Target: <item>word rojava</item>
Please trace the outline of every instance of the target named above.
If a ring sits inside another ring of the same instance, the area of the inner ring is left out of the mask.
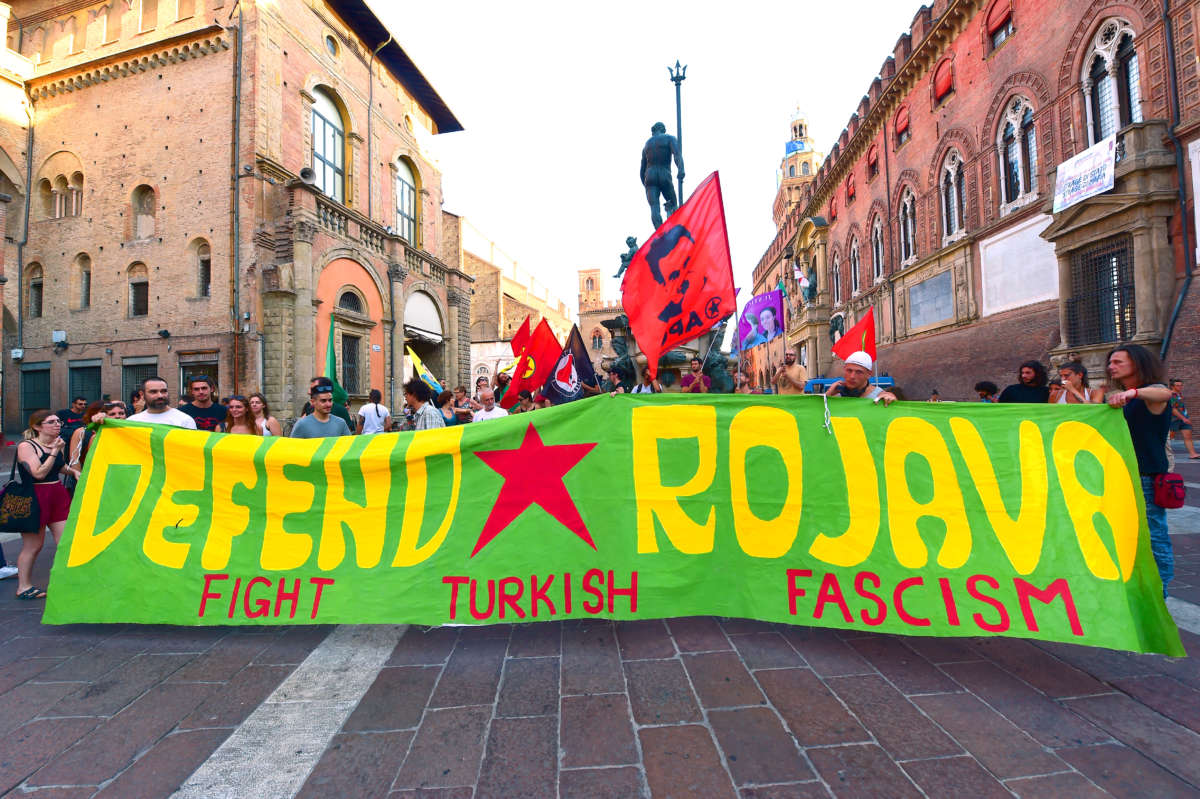
[[[714,551],[719,514],[743,553],[763,560],[793,555],[810,489],[814,512],[834,510],[850,519],[842,531],[826,530],[823,518],[806,518],[806,555],[830,566],[851,567],[887,556],[876,540],[885,532],[897,565],[909,569],[925,569],[931,556],[918,523],[932,518],[944,525],[935,563],[944,570],[966,565],[979,531],[990,532],[1017,575],[1032,574],[1042,557],[1050,512],[1067,515],[1053,534],[1073,536],[1088,572],[1103,581],[1130,580],[1137,552],[1141,499],[1126,459],[1094,426],[1073,419],[1055,424],[1047,437],[1033,421],[1019,422],[1017,453],[1004,453],[1020,472],[999,477],[976,425],[962,417],[949,418],[950,440],[931,422],[915,416],[894,416],[887,423],[881,457],[871,450],[860,418],[832,416],[831,431],[840,463],[821,459],[821,479],[803,480],[804,457],[795,416],[774,406],[750,406],[730,417],[719,454],[716,410],[709,405],[634,406],[629,442],[616,442],[624,474],[612,471],[615,462],[602,461],[582,476],[611,484],[603,493],[581,489],[573,499],[595,529],[613,509],[606,503],[630,490],[636,515],[636,554],[659,553],[661,536],[677,553],[696,555]],[[462,426],[411,434],[332,439],[280,440],[127,426],[88,467],[66,563],[69,570],[91,562],[128,530],[142,531],[141,550],[150,563],[182,570],[197,546],[203,571],[225,571],[236,545],[240,564],[251,546],[261,571],[334,570],[345,562],[349,535],[356,567],[371,570],[382,563],[388,541],[391,567],[413,567],[427,560],[444,545],[453,525],[455,547],[469,547],[485,521],[477,501],[457,520],[461,496],[478,492],[464,482]],[[748,454],[759,447],[774,450],[783,462],[775,475],[778,514],[763,518],[753,488],[767,477],[747,472]],[[694,473],[683,482],[664,480],[659,445],[670,440],[690,440]],[[99,513],[107,491],[123,480],[128,500],[117,515]],[[914,495],[906,463],[917,455],[928,466],[922,498]],[[433,503],[428,462],[439,455],[449,462]],[[726,456],[725,485],[716,485],[720,454]],[[951,456],[952,443],[969,473],[966,481]],[[1082,475],[1082,462],[1091,462],[1099,477]],[[978,496],[969,512],[965,498],[968,485]],[[472,475],[496,476],[476,461]],[[1101,536],[1101,529],[1112,539],[1112,553]],[[426,513],[443,514],[427,524]]]

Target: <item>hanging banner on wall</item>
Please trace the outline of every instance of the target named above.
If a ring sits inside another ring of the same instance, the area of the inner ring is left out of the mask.
[[[342,623],[488,624],[594,617],[629,619],[711,615],[930,636],[1006,635],[1183,656],[1151,553],[1133,452],[1122,415],[1107,407],[895,403],[889,408],[853,399],[832,399],[828,429],[821,397],[605,395],[497,420],[420,432],[309,440],[217,434],[124,422],[106,423],[93,441],[53,569],[44,621],[51,623],[291,624]]]
[[[1115,184],[1116,138],[1113,134],[1059,165],[1056,174],[1053,212],[1058,213],[1084,200],[1113,189]]]

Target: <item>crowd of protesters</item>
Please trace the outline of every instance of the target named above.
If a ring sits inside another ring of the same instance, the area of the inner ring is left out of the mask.
[[[0,551],[0,579],[16,576],[18,599],[44,599],[47,592],[31,583],[32,566],[44,543],[46,530],[57,540],[64,529],[74,485],[80,477],[94,433],[94,425],[109,419],[127,419],[206,431],[265,436],[285,435],[262,392],[216,399],[216,388],[207,376],[192,377],[187,384],[188,400],[173,407],[167,382],[158,376],[147,378],[128,400],[88,401],[87,397],[75,396],[67,409],[34,411],[16,454],[17,465],[34,486],[42,525],[37,533],[24,533],[16,567],[6,564]],[[1181,379],[1167,380],[1159,357],[1139,344],[1115,347],[1106,357],[1107,389],[1091,385],[1087,369],[1073,352],[1051,380],[1043,363],[1032,359],[1019,365],[1016,382],[1002,389],[987,379],[973,386],[980,402],[988,403],[1063,404],[1103,404],[1121,409],[1129,429],[1141,480],[1152,549],[1165,592],[1174,572],[1165,509],[1154,503],[1156,479],[1171,470],[1169,438],[1180,437],[1190,458],[1198,459]],[[512,382],[506,372],[498,372],[494,378],[478,377],[472,395],[464,385],[438,393],[418,377],[403,384],[404,407],[396,414],[381,404],[383,394],[376,388],[352,417],[348,403],[334,402],[335,383],[326,376],[311,379],[309,401],[289,432],[290,437],[310,438],[427,430],[532,412],[551,405],[545,396],[522,389],[507,409],[500,405]],[[845,358],[840,379],[832,381],[824,393],[827,398],[861,398],[888,405],[898,399],[899,390],[887,390],[871,379],[876,365],[869,353],[858,351]],[[778,394],[799,394],[805,391],[804,373],[790,350],[771,380]],[[683,393],[709,393],[713,386],[700,358],[692,358],[679,386]],[[587,394],[626,392],[621,373],[613,369],[601,385],[585,386]],[[663,393],[662,383],[644,368],[629,393]],[[751,393],[746,379],[735,384],[735,393]],[[928,401],[941,402],[939,391],[933,389]]]

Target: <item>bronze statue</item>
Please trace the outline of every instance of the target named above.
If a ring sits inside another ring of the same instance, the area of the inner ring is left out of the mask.
[[[620,256],[621,265],[619,270],[614,276],[614,278],[621,278],[624,272],[629,266],[637,252],[638,247],[636,237],[631,236],[626,238],[626,244],[628,247],[628,251]]]
[[[839,313],[831,317],[830,321],[828,334],[832,343],[836,343],[841,337],[845,335],[845,316]]]
[[[815,302],[818,293],[816,268],[814,264],[810,263],[806,271],[806,276],[808,284],[802,290],[803,299],[806,304],[810,304]]]
[[[652,126],[652,135],[643,148],[640,171],[640,178],[645,188],[646,197],[651,209],[652,222],[656,230],[664,223],[660,209],[660,194],[664,202],[668,216],[676,210],[678,202],[672,179],[670,166],[673,158],[681,181],[684,176],[684,166],[678,141],[675,137],[668,134],[664,123],[658,122]]]
[[[627,391],[631,390],[637,382],[637,372],[636,365],[628,352],[628,340],[626,335],[628,326],[628,319],[626,315],[621,314],[612,319],[603,321],[599,323],[610,331],[610,339],[611,347],[618,357],[609,361],[605,368],[610,371],[615,370],[620,376],[621,381],[620,385]]]

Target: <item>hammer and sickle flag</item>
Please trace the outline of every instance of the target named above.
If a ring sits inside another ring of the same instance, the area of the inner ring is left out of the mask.
[[[562,349],[547,321],[543,318],[534,331],[528,338],[528,343],[522,352],[518,355],[510,384],[499,403],[504,409],[509,409],[517,402],[519,393],[523,390],[528,390],[532,393],[540,390],[557,361]]]
[[[704,333],[736,310],[731,259],[718,172],[714,172],[703,181],[687,201],[671,215],[638,250],[625,274],[622,285],[622,303],[633,335],[645,356],[651,374],[656,376],[658,360],[663,353]]]
[[[844,360],[856,351],[865,351],[874,361],[877,356],[875,334],[875,323],[872,305],[863,317],[852,327],[833,345],[832,350],[834,355]]]

